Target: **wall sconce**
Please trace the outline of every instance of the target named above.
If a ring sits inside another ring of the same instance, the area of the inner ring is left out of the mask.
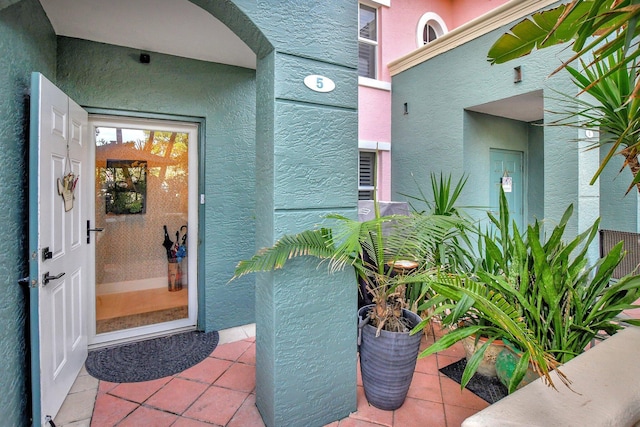
[[[139,61],[140,59],[140,63],[145,64],[149,64],[150,62],[150,55],[146,53],[141,53],[140,56]]]
[[[522,81],[522,73],[521,66],[516,66],[518,67],[514,67],[514,83],[518,83]]]

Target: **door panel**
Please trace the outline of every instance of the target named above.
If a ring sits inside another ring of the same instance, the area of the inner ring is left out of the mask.
[[[37,196],[30,195],[30,209],[31,297],[31,316],[32,380],[34,425],[44,425],[48,416],[54,418],[84,363],[87,353],[87,304],[86,300],[88,253],[82,239],[82,219],[88,213],[87,196],[89,178],[83,169],[88,160],[87,139],[87,113],[39,73],[34,73],[32,77],[31,128],[38,131],[31,132],[30,153],[32,160],[30,164],[30,192],[36,192]],[[77,177],[72,208],[67,209],[59,190],[59,183],[70,171]],[[45,279],[46,274],[54,278]]]
[[[505,195],[509,206],[511,220],[515,220],[519,230],[522,232],[524,225],[524,203],[523,161],[524,153],[517,151],[490,149],[491,172],[490,183],[491,210],[496,214],[499,212],[499,196],[503,178],[506,177],[511,177],[511,191],[505,191]]]

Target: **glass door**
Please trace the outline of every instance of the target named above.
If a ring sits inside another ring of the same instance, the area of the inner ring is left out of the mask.
[[[87,237],[95,240],[95,282],[94,295],[95,331],[92,342],[98,343],[116,340],[125,340],[182,328],[195,327],[197,314],[196,246],[197,234],[197,124],[93,116],[91,120],[95,141],[95,221],[87,226]]]

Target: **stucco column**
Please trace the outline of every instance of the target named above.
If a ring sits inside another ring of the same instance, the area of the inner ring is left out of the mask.
[[[357,98],[357,78],[354,70],[275,51],[259,61],[257,76],[256,209],[257,242],[259,247],[270,246],[283,234],[298,232],[318,224],[326,214],[334,212],[356,216],[357,126],[356,104]],[[325,264],[318,269],[316,260],[296,259],[280,271],[258,275],[256,281],[256,403],[266,426],[320,426],[347,416],[356,409],[356,324],[357,290],[353,270],[329,275]],[[327,93],[315,92],[304,85],[303,80],[307,75],[322,75],[335,82],[335,89]]]

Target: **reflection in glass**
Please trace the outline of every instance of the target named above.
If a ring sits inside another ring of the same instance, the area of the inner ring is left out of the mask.
[[[121,214],[143,214],[146,210],[146,185],[147,181],[146,177],[147,165],[146,161],[132,160],[107,160],[106,164],[105,173],[103,178],[106,189],[105,201],[106,209],[106,213]]]
[[[188,226],[188,165],[189,133],[114,127],[96,127],[96,225],[105,229],[96,236],[96,330],[97,334],[180,319],[188,318],[188,288],[185,257],[179,269],[186,271],[181,277],[182,289],[168,289],[170,268],[167,257],[167,250],[162,246],[165,224],[170,232],[171,240],[185,243]]]

